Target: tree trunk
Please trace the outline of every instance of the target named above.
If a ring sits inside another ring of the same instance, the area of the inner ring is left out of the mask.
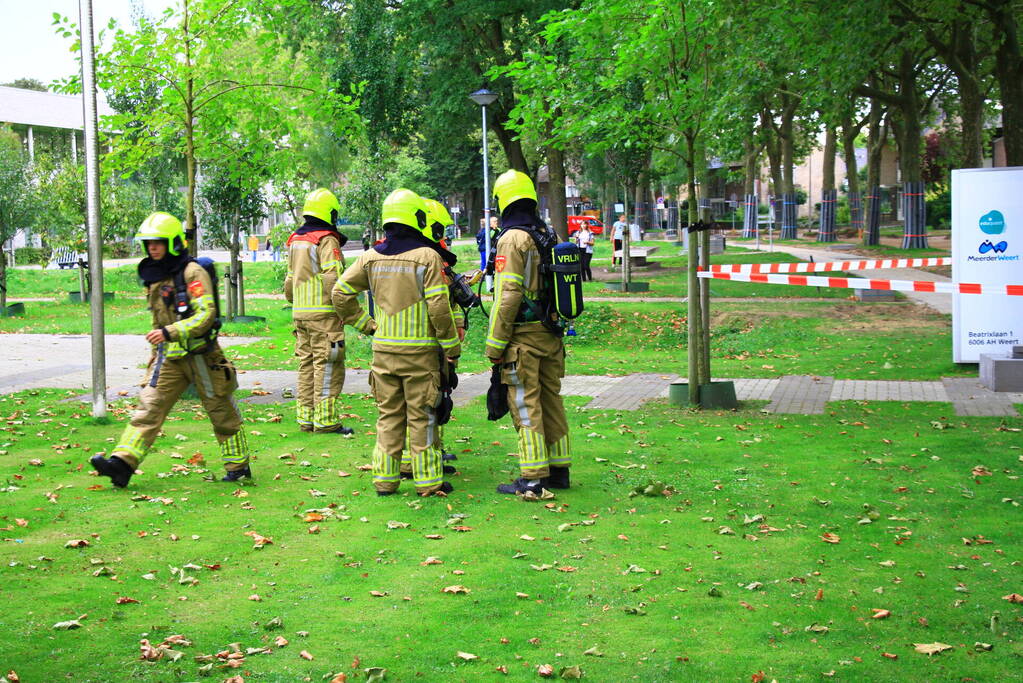
[[[198,254],[197,233],[197,223],[194,209],[197,171],[196,166],[194,140],[194,81],[191,76],[186,79],[186,90],[183,104],[185,109],[185,146],[186,168],[186,199],[185,234],[194,255]],[[186,67],[191,70],[193,66],[191,59],[191,37],[189,33],[189,0],[183,0],[183,19],[182,28],[184,39]]]
[[[687,347],[688,365],[687,369],[689,402],[692,407],[699,406],[699,385],[704,382],[701,372],[702,344],[704,323],[702,316],[700,293],[702,281],[697,277],[699,261],[699,233],[690,232],[688,242],[687,282],[688,286],[687,301]],[[698,221],[697,199],[695,177],[695,134],[687,130],[684,134],[686,145],[686,156],[685,160],[688,176],[688,203],[689,225],[694,225]]]
[[[1016,9],[1012,0],[992,0],[988,5],[988,10],[994,25],[998,42],[995,53],[995,74],[999,84],[1002,113],[1003,139],[1005,148],[1007,166],[1023,166],[1023,59],[1018,30]]]
[[[843,121],[842,128],[843,157],[846,165],[847,194],[850,216],[850,224],[857,232],[857,237],[862,239],[863,221],[863,213],[862,196],[859,188],[858,165],[855,153],[855,140],[859,133],[859,129],[854,126],[851,116],[847,116]]]
[[[826,134],[823,152],[822,185],[822,190],[831,190],[836,189],[835,172],[836,148],[837,144],[836,137],[836,129],[833,125],[826,128]],[[808,198],[811,203],[813,198]]]
[[[613,223],[615,219],[614,212],[614,206],[617,196],[617,186],[607,165],[605,155],[605,170],[603,186],[602,213],[603,223],[605,227],[604,234],[605,239],[611,239],[611,231],[610,227]]]
[[[6,315],[7,299],[7,267],[5,250],[2,241],[0,241],[0,316]]]
[[[983,163],[983,121],[984,97],[978,77],[978,64],[980,60],[977,49],[977,32],[971,22],[964,19],[955,22],[952,47],[955,57],[953,61],[961,101],[963,162],[964,168],[980,168]]]
[[[550,145],[547,149],[547,160],[549,180],[548,185],[548,203],[552,228],[562,241],[566,241],[568,237],[567,230],[567,216],[565,170],[565,156],[564,151]]]
[[[518,170],[532,177],[522,149],[521,143],[516,134],[510,133],[503,125],[507,119],[507,115],[488,117],[488,125],[495,134],[500,143],[511,168]]]
[[[899,56],[899,85],[900,103],[899,107],[900,123],[898,127],[899,163],[902,183],[921,181],[921,139],[922,127],[920,98],[917,89],[916,65],[913,53],[908,49],[904,49]]]
[[[238,302],[237,292],[238,274],[238,254],[240,249],[239,240],[239,228],[237,223],[233,223],[229,252],[230,256],[227,295],[227,320],[233,320],[238,314],[237,302]]]
[[[758,175],[758,165],[760,150],[758,146],[750,139],[746,139],[743,144],[744,150],[744,195],[751,195],[754,191],[755,185],[755,181]]]
[[[855,127],[851,117],[846,117],[843,122],[842,127],[842,135],[843,157],[846,168],[846,177],[849,193],[859,193],[858,163],[855,153],[855,141],[861,130]]]
[[[879,245],[880,206],[881,200],[880,176],[883,153],[889,129],[884,125],[881,101],[872,98],[870,111],[868,115],[867,164],[867,188],[868,194],[866,207],[868,219],[866,229],[864,233],[864,243],[869,246]],[[875,79],[871,78],[871,86],[875,86]]]

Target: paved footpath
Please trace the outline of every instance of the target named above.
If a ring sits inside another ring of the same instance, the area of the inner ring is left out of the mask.
[[[1022,393],[998,393],[988,390],[975,378],[944,378],[940,381],[893,381],[837,379],[823,376],[785,376],[778,378],[733,378],[738,400],[767,400],[766,412],[800,414],[822,414],[828,402],[844,400],[951,403],[957,416],[1021,416],[1014,404],[1023,403]],[[0,394],[35,388],[62,388],[87,390],[91,381],[89,336],[83,335],[0,334]],[[563,395],[592,397],[585,408],[599,410],[636,410],[649,400],[667,398],[670,384],[680,378],[674,374],[637,373],[623,376],[570,375],[563,380]],[[109,400],[137,395],[149,349],[141,335],[108,335],[106,339],[108,391]],[[245,401],[265,404],[285,402],[281,390],[295,387],[295,371],[257,371],[251,370],[239,372],[240,388],[260,392]],[[489,386],[489,373],[460,375],[459,386],[454,395],[455,405],[463,405],[484,394]],[[367,370],[349,369],[346,374],[345,393],[369,393]],[[223,346],[253,342],[252,337],[221,337]]]

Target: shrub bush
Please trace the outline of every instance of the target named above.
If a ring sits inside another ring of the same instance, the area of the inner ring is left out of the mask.
[[[40,265],[45,266],[49,260],[50,250],[36,247],[22,247],[15,250],[15,265]]]

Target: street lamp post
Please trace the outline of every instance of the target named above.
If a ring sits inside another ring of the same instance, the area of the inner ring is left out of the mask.
[[[90,295],[92,382],[92,417],[106,418],[106,400],[105,331],[104,325],[102,232],[100,222],[98,151],[98,135],[92,0],[79,0],[81,37],[83,114],[85,148],[89,270],[91,288]]]
[[[482,113],[483,172],[484,236],[485,251],[484,256],[484,263],[488,263],[491,250],[490,212],[488,155],[487,126],[487,106],[497,100],[497,94],[485,88],[470,93],[469,98],[481,107]],[[486,287],[488,292],[493,289],[492,274],[486,273]]]

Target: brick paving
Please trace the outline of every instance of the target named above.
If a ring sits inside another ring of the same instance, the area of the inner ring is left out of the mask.
[[[791,375],[782,377],[771,397],[771,401],[765,410],[769,412],[802,414],[807,415],[824,413],[825,403],[829,400],[834,381],[833,377],[823,377],[804,375]]]
[[[1016,409],[1013,404],[1023,402],[1023,394],[1003,392],[994,392],[982,385],[977,378],[943,378],[942,383],[959,416],[1010,416],[1017,417],[1021,414]]]

